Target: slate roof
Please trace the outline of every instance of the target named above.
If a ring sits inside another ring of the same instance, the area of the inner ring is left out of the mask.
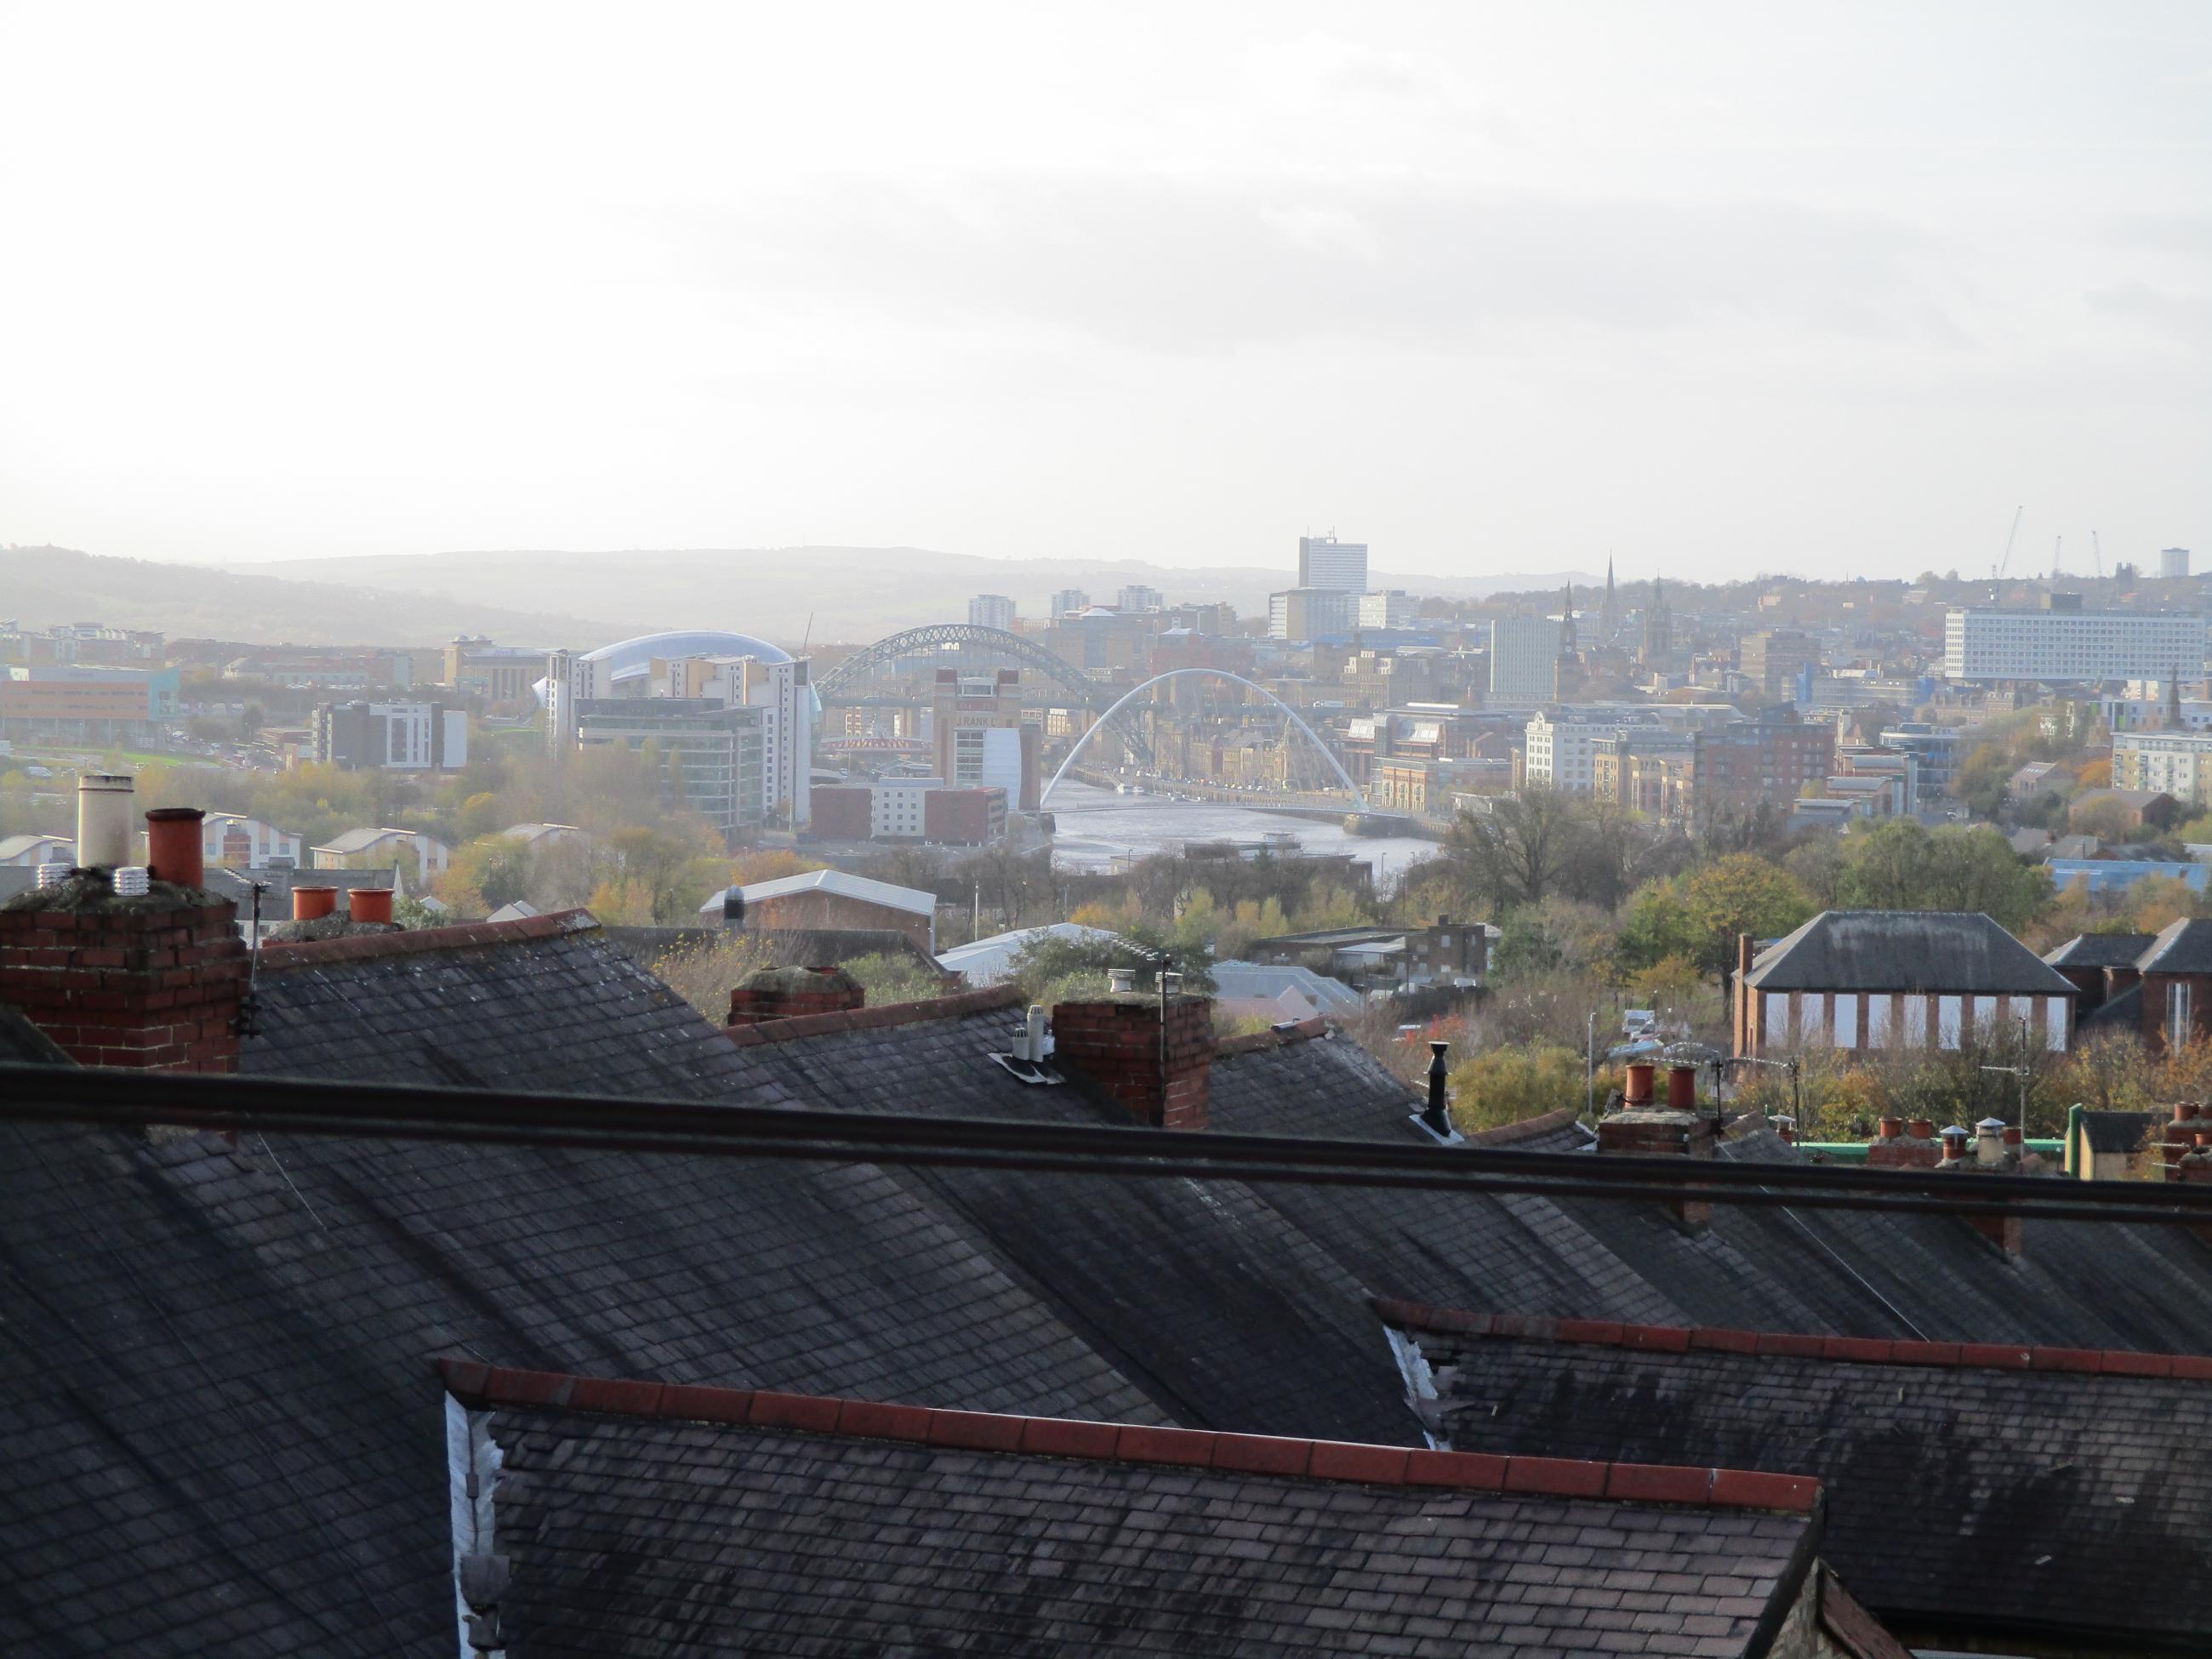
[[[453,1650],[450,1525],[431,1357],[447,1354],[508,1363],[1158,1424],[1168,1414],[912,1192],[877,1169],[269,1135],[142,1137],[55,1127],[0,1124],[0,1651],[378,1655]],[[260,974],[260,1033],[245,1045],[248,1072],[432,1083],[481,1076],[520,1086],[712,1097],[734,1047],[571,916],[269,949]]]
[[[2044,955],[2043,961],[2054,968],[2099,969],[2132,968],[2153,940],[2154,935],[2116,933],[2093,933],[2080,935]]]
[[[1504,1455],[1540,1447],[1554,1455],[1748,1467],[1815,1476],[1828,1497],[1823,1555],[1888,1626],[1917,1646],[1970,1631],[1986,1641],[2008,1632],[2048,1645],[2212,1639],[2212,1562],[2200,1543],[2212,1526],[2212,1463],[2198,1454],[2212,1435],[2212,1361],[2066,1350],[1757,1338],[1749,1333],[1571,1326],[1565,1331],[1486,1335],[1490,1321],[1439,1321],[1411,1329],[1434,1382],[1436,1424],[1453,1449]]]
[[[741,890],[748,906],[772,899],[817,891],[933,917],[937,902],[934,894],[833,869],[822,869],[743,886]],[[710,896],[701,908],[702,912],[719,915],[726,889]]]
[[[1765,992],[1838,990],[2072,996],[2075,988],[1988,916],[1978,913],[1826,910],[1759,953],[1745,982]]]
[[[2162,1138],[2157,1132],[2167,1115],[2162,1113],[2112,1110],[2084,1110],[2081,1119],[2083,1134],[2091,1150],[2099,1154],[2128,1155],[2142,1149],[2147,1141],[2155,1142]]]
[[[2154,937],[2136,963],[2142,972],[2181,975],[2212,974],[2212,921],[2185,917],[2172,924]]]
[[[1134,1651],[1239,1656],[1373,1652],[1747,1654],[1807,1587],[1814,1565],[1814,1487],[1707,1468],[1632,1472],[1540,1460],[1461,1459],[1434,1452],[871,1407],[785,1399],[768,1413],[709,1390],[664,1407],[659,1391],[579,1379],[517,1378],[510,1396],[591,1398],[598,1414],[494,1404],[474,1420],[498,1451],[476,1464],[490,1485],[489,1531],[469,1540],[512,1569],[495,1605],[507,1654],[615,1653],[649,1659],[769,1652],[799,1656],[990,1652],[1058,1659]],[[1641,1475],[1644,1492],[1682,1501],[1626,1501],[1602,1495]],[[1715,1504],[1742,1486],[1762,1508]]]
[[[2076,1040],[2096,1035],[2140,1036],[2142,1028],[2143,986],[2139,980],[2106,1000],[2079,1020],[2076,1031]]]

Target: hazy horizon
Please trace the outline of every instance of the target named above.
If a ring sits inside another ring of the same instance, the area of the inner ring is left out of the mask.
[[[1464,578],[1566,568],[1708,580],[1986,568],[2024,504],[2014,574],[2047,569],[2056,535],[2075,573],[2177,544],[2212,556],[2212,20],[2200,5],[1559,8],[1131,6],[1086,15],[1020,7],[633,9],[58,9],[2,5],[0,47],[16,70],[0,125],[9,396],[0,413],[0,542],[228,564],[460,550],[911,546],[975,556],[1289,568],[1302,532],[1366,540],[1377,570]]]

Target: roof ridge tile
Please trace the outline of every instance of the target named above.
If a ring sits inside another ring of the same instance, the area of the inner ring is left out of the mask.
[[[740,1047],[762,1046],[822,1036],[891,1028],[939,1019],[949,1019],[1018,1006],[1024,1001],[1026,994],[1016,986],[997,986],[957,993],[944,997],[884,1004],[848,1010],[769,1019],[752,1024],[715,1028],[729,1041]]]
[[[1757,1332],[1723,1328],[1654,1326],[1453,1310],[1401,1298],[1376,1297],[1371,1304],[1384,1324],[1453,1334],[1601,1346],[1648,1352],[1713,1351],[1767,1357],[1960,1369],[1990,1369],[2185,1380],[2212,1380],[2212,1356],[2172,1355],[2143,1351],[2065,1348],[2030,1344],[1985,1344],[1902,1340],[1787,1332]]]
[[[598,930],[600,925],[589,910],[581,908],[503,921],[470,921],[433,928],[345,935],[331,939],[264,943],[259,949],[260,970],[274,972],[336,963],[347,963],[447,950],[495,945]]]
[[[436,1362],[447,1393],[471,1409],[544,1409],[670,1421],[700,1421],[886,1440],[947,1449],[1179,1467],[1275,1477],[1504,1493],[1811,1513],[1820,1501],[1820,1484],[1812,1478],[1741,1469],[1706,1468],[1419,1449],[1400,1446],[956,1410],[850,1399],[533,1371],[447,1358]]]

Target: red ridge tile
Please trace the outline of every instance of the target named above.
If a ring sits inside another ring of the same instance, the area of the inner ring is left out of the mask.
[[[1663,1502],[1702,1504],[1707,1500],[1715,1471],[1710,1468],[1680,1466],[1658,1466],[1632,1463],[1609,1464],[1604,1497],[1627,1501]]]
[[[1503,1490],[1509,1462],[1505,1457],[1481,1453],[1417,1449],[1411,1453],[1405,1478],[1407,1484],[1459,1487],[1494,1492]]]
[[[1963,1366],[2007,1369],[2027,1369],[2032,1352],[2027,1345],[1996,1344],[1961,1344],[1959,1364]]]
[[[2152,1377],[2168,1377],[2173,1375],[2174,1359],[2168,1356],[2119,1351],[2105,1351],[2100,1355],[2100,1374]]]
[[[1714,1473],[1709,1502],[1719,1505],[1809,1513],[1820,1495],[1820,1482],[1812,1477],[1744,1470],[1717,1469]]]
[[[492,1367],[481,1361],[442,1358],[438,1362],[442,1378],[448,1391],[466,1403],[471,1403],[482,1398]]]
[[[667,1384],[663,1389],[659,1408],[660,1418],[734,1424],[749,1422],[753,1391],[692,1385]]]
[[[1030,1454],[1104,1459],[1114,1456],[1122,1425],[1073,1419],[1030,1418],[1024,1422],[1019,1449]]]
[[[1018,1449],[1029,1419],[1022,1416],[939,1409],[929,1413],[926,1438],[929,1444],[980,1450],[1012,1451]]]
[[[835,1399],[762,1390],[753,1395],[746,1420],[756,1426],[792,1428],[808,1431],[828,1432],[836,1431],[842,1403]]]
[[[1562,1318],[1556,1323],[1556,1339],[1559,1341],[1615,1345],[1622,1341],[1625,1327],[1620,1322],[1605,1322]]]
[[[485,1400],[497,1405],[565,1407],[574,1378],[567,1374],[493,1367],[489,1372],[483,1386]]]
[[[1686,1352],[1690,1345],[1690,1331],[1686,1328],[1631,1325],[1623,1327],[1621,1345],[1629,1349],[1660,1352]]]
[[[1303,1439],[1230,1433],[1217,1433],[1212,1467],[1220,1470],[1264,1474],[1304,1475],[1315,1451],[1315,1443]]]
[[[1757,1334],[1750,1331],[1720,1328],[1693,1328],[1690,1333],[1690,1347],[1741,1354],[1756,1354],[1759,1340]]]
[[[1890,1359],[1892,1345],[1888,1340],[1830,1335],[1823,1340],[1820,1357],[1827,1359],[1863,1363],[1882,1363]]]
[[[1400,1485],[1405,1483],[1411,1451],[1406,1449],[1358,1443],[1316,1441],[1312,1445],[1308,1473],[1315,1477],[1375,1484]]]
[[[928,1437],[933,1413],[927,1407],[847,1400],[841,1407],[836,1425],[838,1432],[858,1437],[921,1442]]]
[[[2179,1380],[2212,1381],[2212,1356],[2172,1356],[2171,1360],[2171,1376]]]
[[[658,1414],[663,1385],[653,1381],[609,1379],[579,1376],[573,1379],[568,1403],[568,1410],[648,1417]]]
[[[1898,1340],[1890,1344],[1890,1363],[1905,1364],[1957,1367],[1960,1365],[1961,1345],[1953,1343]]]
[[[1504,1492],[1570,1497],[1596,1497],[1603,1494],[1610,1466],[1603,1462],[1559,1458],[1512,1456],[1508,1459],[1504,1488]]]
[[[1176,1464],[1203,1468],[1210,1464],[1215,1437],[1212,1432],[1177,1428],[1161,1428],[1127,1425],[1120,1429],[1113,1455],[1125,1461]]]
[[[1800,1358],[1821,1358],[1823,1339],[1818,1336],[1784,1333],[1764,1333],[1758,1337],[1757,1352],[1759,1356]]]
[[[2099,1371],[2103,1356],[2100,1351],[2037,1346],[2031,1349],[2030,1370],[2092,1374]]]

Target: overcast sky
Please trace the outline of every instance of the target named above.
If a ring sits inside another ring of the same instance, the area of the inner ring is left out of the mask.
[[[920,5],[0,7],[0,541],[210,561],[478,548],[912,544],[989,556],[1136,555],[1169,563],[1286,563],[1305,529],[1367,538],[1382,568],[1469,574],[1620,563],[1624,574],[1874,574],[1988,566],[2025,503],[2014,569],[2087,566],[2094,528],[2110,562],[2179,543],[2212,562],[2212,6],[1792,4]]]

